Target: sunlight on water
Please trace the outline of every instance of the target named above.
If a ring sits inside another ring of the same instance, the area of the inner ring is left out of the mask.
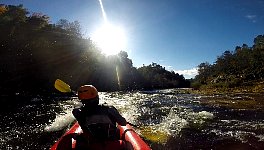
[[[172,108],[169,114],[165,117],[161,123],[152,125],[148,127],[145,127],[143,131],[141,131],[143,137],[153,142],[164,143],[166,143],[168,138],[171,136],[178,136],[178,135],[183,128],[191,127],[194,128],[199,128],[205,124],[206,120],[214,119],[213,118],[213,114],[205,111],[200,111],[202,112],[195,113],[189,110],[187,112],[187,109],[184,113],[180,113],[174,110],[179,110],[179,109],[175,107],[173,108]],[[149,127],[150,128],[152,129],[150,131]]]
[[[131,123],[135,123],[134,122],[140,114],[136,112],[138,108],[135,106],[137,105],[133,105],[133,101],[132,99],[133,97],[127,95],[120,97],[119,97],[116,95],[109,95],[106,93],[100,93],[100,99],[101,99],[100,103],[102,104],[106,104],[112,106],[113,106],[118,109],[118,110],[123,117],[126,118],[127,121]],[[114,96],[114,98],[111,97]]]
[[[63,129],[67,126],[72,122],[75,120],[71,112],[72,111],[66,111],[65,114],[61,115],[57,115],[54,121],[49,125],[44,128],[45,131],[50,132],[58,131]]]
[[[178,134],[181,130],[183,128],[187,126],[188,124],[188,122],[184,119],[179,117],[173,109],[171,109],[171,110],[167,117],[165,117],[165,119],[159,124],[158,125],[159,128],[158,129],[163,131],[167,131],[168,134],[174,135]]]
[[[256,135],[256,136],[259,140],[260,141],[264,141],[264,135]]]
[[[166,142],[170,136],[177,136],[182,129],[189,127],[196,128],[200,128],[209,120],[213,119],[215,117],[212,113],[205,111],[194,112],[191,108],[184,106],[178,104],[182,102],[190,104],[185,98],[181,96],[156,94],[161,92],[166,94],[171,93],[171,90],[164,90],[162,91],[154,91],[157,93],[143,92],[146,94],[135,92],[137,93],[127,93],[123,94],[119,93],[111,94],[106,93],[102,93],[100,97],[102,98],[102,103],[107,103],[107,104],[115,106],[128,121],[134,123],[138,123],[140,126],[140,128],[136,128],[137,132],[141,134],[146,140],[159,143],[166,143]]]
[[[60,108],[64,109],[63,110],[63,113],[56,114],[56,118],[48,125],[44,128],[44,131],[48,132],[52,132],[61,130],[68,126],[69,124],[75,120],[74,116],[72,114],[72,109],[77,106],[80,106],[81,104],[75,100],[67,100],[69,101],[64,101],[59,103]]]
[[[259,141],[264,141],[263,136],[264,138],[263,131],[264,127],[264,123],[260,122],[253,121],[247,122],[249,121],[231,120],[220,120],[224,123],[222,125],[218,125],[218,128],[220,129],[214,129],[210,131],[210,132],[214,133],[219,136],[224,137],[232,137],[239,140],[243,142],[247,142],[249,136],[253,136],[259,138]],[[257,132],[251,132],[254,130],[259,131]]]

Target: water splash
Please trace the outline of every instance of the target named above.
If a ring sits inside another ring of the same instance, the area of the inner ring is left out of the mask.
[[[75,119],[72,114],[71,111],[64,112],[67,113],[62,115],[57,115],[55,119],[51,124],[46,126],[44,129],[44,131],[48,132],[52,132],[61,130],[68,126],[69,124],[75,120]]]
[[[44,131],[49,132],[59,131],[63,129],[73,122],[75,119],[73,115],[72,114],[72,109],[77,106],[78,106],[82,105],[78,102],[73,100],[67,100],[69,101],[60,102],[59,105],[63,110],[64,111],[56,114],[56,118],[48,125],[44,128]]]

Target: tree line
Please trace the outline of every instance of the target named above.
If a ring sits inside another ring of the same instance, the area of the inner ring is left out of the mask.
[[[250,86],[254,82],[263,81],[264,77],[264,35],[259,35],[254,38],[254,42],[253,46],[249,47],[246,43],[241,46],[236,46],[234,51],[228,51],[230,50],[225,51],[222,55],[217,57],[216,62],[212,64],[205,62],[198,65],[198,74],[195,78],[193,86],[198,87],[205,85],[209,85],[218,88],[231,88],[243,86]]]
[[[16,6],[0,4],[0,11],[0,86],[1,95],[16,94],[21,94],[30,95],[55,92],[53,85],[55,80],[58,78],[68,83],[73,89],[77,89],[80,85],[87,84],[92,84],[97,87],[99,91],[131,90],[164,88],[189,87],[190,83],[181,75],[172,71],[167,70],[159,64],[153,63],[147,66],[143,66],[138,68],[134,67],[132,61],[128,56],[127,52],[121,50],[118,55],[105,56],[90,38],[83,38],[79,22],[75,21],[73,23],[61,18],[56,24],[51,24],[48,16],[40,13],[29,13],[28,10],[21,5]]]

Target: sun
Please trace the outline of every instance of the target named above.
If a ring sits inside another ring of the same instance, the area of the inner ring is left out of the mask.
[[[111,25],[113,24],[106,23],[99,27],[98,27],[92,35],[91,38],[95,43],[102,51],[105,55],[114,55],[123,50],[126,48],[126,38],[125,33],[122,27]]]

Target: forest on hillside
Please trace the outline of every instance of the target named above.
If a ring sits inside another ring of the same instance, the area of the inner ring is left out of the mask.
[[[226,50],[222,55],[217,57],[216,62],[212,64],[205,62],[198,65],[198,74],[194,80],[193,86],[198,88],[204,85],[208,88],[208,87],[217,88],[224,88],[229,89],[227,88],[243,87],[241,88],[248,87],[252,87],[256,84],[261,84],[264,80],[264,35],[259,35],[254,38],[254,42],[253,46],[249,47],[248,45],[244,44],[241,46],[236,46],[234,51]],[[260,88],[263,90],[264,87],[261,86]]]
[[[131,90],[144,89],[171,88],[189,87],[190,83],[183,75],[167,70],[159,64],[154,63],[137,68],[133,67],[133,62],[128,56],[127,52],[121,50],[118,55],[106,56],[101,53],[100,49],[95,45],[91,39],[83,38],[81,31],[80,25],[78,21],[70,22],[64,19],[59,20],[56,24],[50,24],[49,16],[38,13],[31,13],[21,5],[15,6],[0,4],[0,11],[0,87],[1,95],[12,95],[20,94],[24,95],[47,94],[55,91],[53,86],[56,79],[60,79],[68,83],[74,89],[84,84],[92,84],[97,87],[99,91]]]

